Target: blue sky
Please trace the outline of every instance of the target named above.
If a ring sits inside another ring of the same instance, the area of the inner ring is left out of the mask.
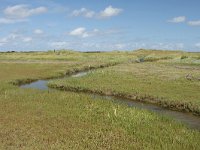
[[[98,50],[102,51],[117,50],[131,50],[143,48],[150,49],[162,49],[175,50],[196,51],[200,51],[200,14],[199,10],[200,2],[199,0],[134,0],[127,1],[121,0],[36,0],[32,1],[28,0],[0,0],[0,51],[16,50],[17,51],[39,50],[62,49],[72,49],[82,51],[91,51]]]

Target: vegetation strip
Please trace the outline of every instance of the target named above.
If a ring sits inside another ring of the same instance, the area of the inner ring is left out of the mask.
[[[127,95],[123,93],[107,92],[102,91],[98,90],[85,89],[78,87],[70,87],[62,85],[58,85],[51,83],[48,86],[52,88],[54,88],[65,91],[80,92],[86,93],[97,94],[107,96],[113,96],[117,98],[122,98],[124,99],[137,101],[145,103],[149,103],[161,106],[162,107],[177,111],[188,112],[190,112],[194,114],[195,115],[200,116],[200,112],[198,110],[194,110],[196,109],[194,108],[192,110],[190,105],[186,103],[184,104],[175,103],[170,103],[166,101],[162,101],[158,99],[160,98],[156,98],[149,96],[145,96],[145,97],[137,95]],[[193,107],[195,106],[191,106]]]
[[[58,79],[68,76],[75,74],[79,72],[83,72],[96,69],[101,68],[103,68],[113,66],[118,64],[120,63],[107,63],[109,64],[104,64],[97,66],[91,66],[93,65],[86,66],[82,68],[72,68],[72,69],[67,71],[67,72],[64,73],[66,74],[62,74],[59,76],[52,77],[48,77],[37,79],[20,79],[13,81],[9,82],[12,84],[18,86],[26,84],[30,84],[31,83],[42,79],[43,80]]]

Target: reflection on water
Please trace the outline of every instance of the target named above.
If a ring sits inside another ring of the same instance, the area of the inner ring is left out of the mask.
[[[88,74],[88,72],[82,72],[75,74],[70,77],[80,77],[84,76]]]
[[[42,90],[48,90],[48,86],[47,85],[48,81],[46,80],[39,80],[34,82],[33,82],[29,84],[22,85],[19,87],[24,88],[32,88]]]
[[[48,84],[48,82],[51,80],[38,80],[36,81],[35,81],[31,83],[25,84],[20,86],[20,88],[30,88],[42,90],[47,90],[49,89]],[[74,74],[73,73],[70,77],[79,78],[77,77],[82,77],[88,74],[89,70],[88,72],[81,72]],[[70,76],[65,76],[63,77],[58,78],[60,79],[68,78]]]

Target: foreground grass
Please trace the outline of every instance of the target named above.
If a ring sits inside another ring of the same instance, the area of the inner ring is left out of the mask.
[[[200,75],[200,66],[180,65],[168,63],[152,62],[150,63],[141,63],[123,64],[101,70],[95,71],[90,73],[86,76],[81,78],[70,78],[63,80],[59,80],[51,82],[49,86],[69,90],[78,91],[82,91],[98,93],[108,95],[114,95],[129,98],[135,100],[145,101],[162,105],[162,106],[185,111],[189,111],[200,115],[200,83],[199,79]],[[185,77],[189,74],[191,74],[191,79],[189,80]]]
[[[182,125],[171,120],[146,111],[127,107],[122,105],[118,105],[111,102],[98,99],[94,101],[90,96],[83,94],[69,93],[56,91],[51,93],[44,91],[17,89],[13,89],[6,92],[6,94],[2,90],[0,97],[0,114],[1,118],[0,131],[0,148],[3,149],[71,149],[150,149],[198,149],[199,145],[200,133],[188,129],[183,126]]]

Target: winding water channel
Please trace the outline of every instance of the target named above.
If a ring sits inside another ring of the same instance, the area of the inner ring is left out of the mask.
[[[162,115],[168,116],[174,119],[175,120],[183,123],[190,128],[199,130],[200,132],[200,117],[192,115],[193,114],[181,112],[175,111],[160,107],[161,106],[146,103],[133,101],[125,99],[113,97],[114,96],[104,96],[96,94],[88,94],[90,95],[92,99],[97,99],[110,100],[119,103],[125,104],[129,106],[130,107],[135,107],[141,109],[149,110]],[[48,85],[47,85],[50,80],[40,80],[27,84],[21,85],[20,88],[32,88],[42,90],[47,90],[51,91],[52,89],[49,88]],[[70,76],[61,77],[63,78],[72,77],[76,78],[84,76],[88,74],[90,72],[88,71],[84,72],[79,72]]]

